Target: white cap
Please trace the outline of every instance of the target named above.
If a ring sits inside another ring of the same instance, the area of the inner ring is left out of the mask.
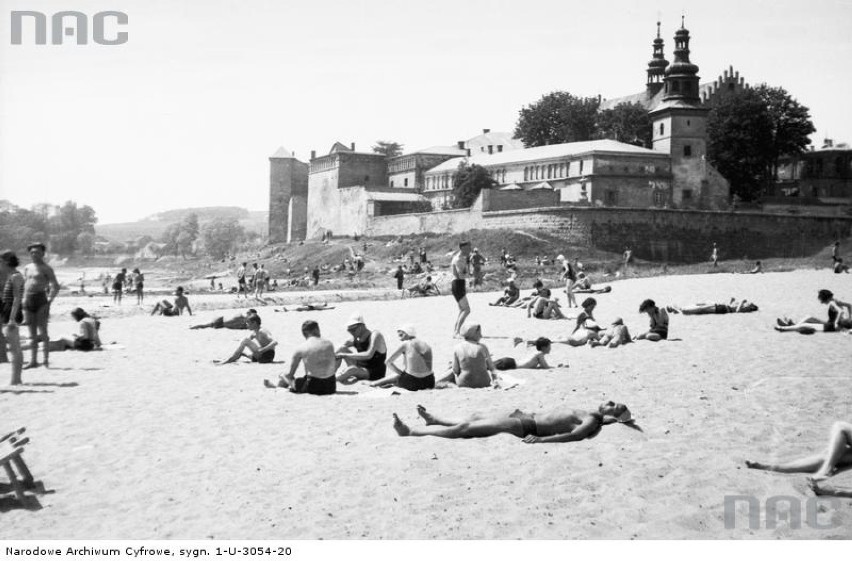
[[[561,254],[556,257],[557,260],[559,260],[563,261],[567,258],[563,257],[565,256]]]
[[[411,324],[404,324],[397,327],[397,332],[402,332],[412,338],[416,338],[416,331],[415,327]]]
[[[360,313],[355,313],[357,314],[352,315],[347,322],[346,327],[348,328],[356,325],[365,323],[363,317]]]

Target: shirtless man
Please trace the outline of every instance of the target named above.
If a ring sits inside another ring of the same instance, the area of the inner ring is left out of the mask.
[[[191,326],[190,329],[197,329],[212,328],[217,329],[224,328],[238,330],[248,329],[246,321],[249,316],[258,314],[255,309],[249,309],[244,316],[242,313],[231,317],[226,320],[224,316],[220,316],[208,323]]]
[[[329,341],[321,337],[320,329],[316,321],[308,320],[302,323],[302,333],[306,340],[304,344],[298,347],[293,353],[289,372],[285,375],[280,376],[278,384],[274,385],[268,380],[264,380],[264,386],[271,388],[280,387],[289,389],[295,393],[306,393],[316,395],[328,395],[336,392],[336,379],[334,375],[338,367],[333,344]],[[295,374],[301,362],[304,362],[306,376],[295,379]]]
[[[246,269],[247,263],[243,261],[236,274],[238,285],[237,299],[242,293],[248,300],[248,290],[246,280]]]
[[[261,320],[260,316],[255,314],[247,317],[246,322],[248,329],[253,332],[243,340],[231,356],[219,364],[227,364],[237,361],[240,357],[245,356],[253,362],[262,363],[271,363],[275,355],[275,348],[278,344],[269,331],[265,329],[261,329]],[[249,353],[244,352],[247,348]]]
[[[43,342],[43,363],[46,368],[49,364],[49,349],[48,322],[50,306],[57,295],[60,288],[53,269],[43,261],[46,249],[43,243],[34,243],[27,247],[32,263],[25,267],[23,273],[25,283],[23,301],[24,319],[28,325],[30,337],[32,344],[30,361],[24,368],[34,368],[39,366],[37,359],[38,342]]]
[[[406,425],[394,414],[394,428],[400,436],[435,436],[445,438],[468,438],[487,437],[502,433],[508,433],[523,439],[524,443],[550,443],[578,441],[595,436],[602,426],[618,422],[623,423],[632,423],[632,416],[626,405],[609,401],[600,405],[597,411],[591,412],[580,410],[560,410],[539,414],[531,414],[517,410],[507,415],[484,416],[476,413],[464,419],[453,420],[438,417],[427,412],[423,406],[417,406],[418,414],[426,421],[426,426],[421,428],[411,428]]]
[[[396,350],[387,357],[386,362],[387,368],[394,374],[370,383],[371,387],[395,385],[410,391],[434,388],[435,384],[433,369],[432,348],[422,340],[416,338],[416,329],[411,325],[405,325],[397,328],[397,334],[402,343]],[[402,371],[394,364],[394,360],[401,355],[404,357],[405,365]]]
[[[469,241],[464,241],[459,244],[459,251],[454,254],[451,263],[451,272],[453,276],[451,287],[452,294],[457,302],[459,309],[459,313],[454,326],[454,337],[460,337],[460,330],[471,310],[466,295],[466,278],[469,272],[468,262],[471,251],[471,246]]]
[[[345,361],[347,366],[337,379],[340,383],[351,384],[361,380],[377,381],[385,377],[386,371],[387,346],[383,335],[377,331],[366,328],[362,315],[356,314],[351,317],[347,323],[347,330],[352,337],[341,347],[335,352],[339,367],[340,362]]]

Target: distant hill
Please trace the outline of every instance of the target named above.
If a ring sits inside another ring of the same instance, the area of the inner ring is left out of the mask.
[[[181,221],[186,216],[192,213],[198,214],[199,222],[202,226],[216,218],[236,218],[247,231],[253,231],[265,236],[268,232],[268,211],[251,211],[238,207],[203,207],[168,210],[147,217],[142,220],[133,222],[106,224],[99,224],[95,226],[96,235],[101,236],[111,241],[122,242],[133,240],[146,235],[158,239],[170,224]]]

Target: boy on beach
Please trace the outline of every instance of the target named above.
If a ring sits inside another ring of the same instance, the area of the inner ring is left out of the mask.
[[[231,356],[219,364],[227,364],[237,361],[240,357],[244,356],[248,358],[253,362],[262,363],[271,363],[275,356],[275,348],[278,344],[269,331],[261,328],[261,320],[260,316],[255,314],[247,317],[246,322],[248,329],[252,332],[249,336],[242,340],[240,344]]]

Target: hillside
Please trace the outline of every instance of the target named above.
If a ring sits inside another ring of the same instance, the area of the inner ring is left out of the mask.
[[[122,242],[133,240],[146,235],[158,239],[170,224],[181,221],[184,217],[192,213],[197,213],[201,225],[216,218],[237,218],[242,226],[248,231],[252,231],[265,235],[268,227],[268,211],[250,211],[244,208],[232,207],[204,207],[169,210],[147,217],[141,221],[106,224],[99,224],[95,226],[96,235],[101,236],[111,241]]]

